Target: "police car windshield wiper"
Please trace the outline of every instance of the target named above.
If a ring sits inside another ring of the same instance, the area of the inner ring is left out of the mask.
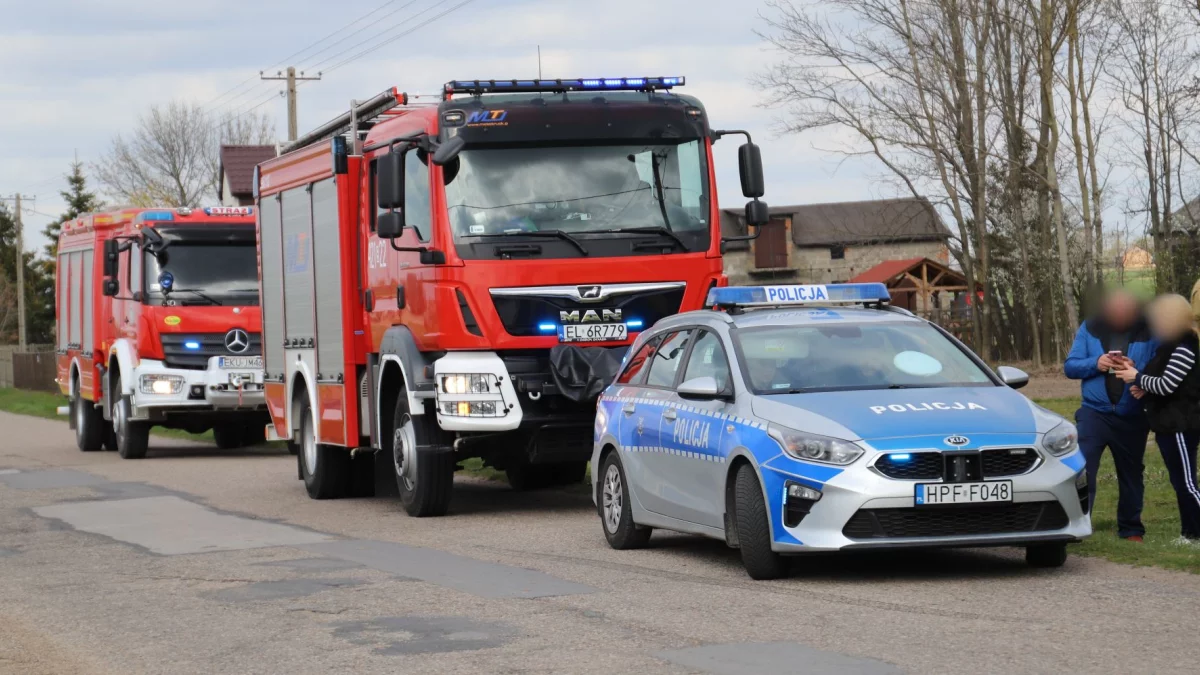
[[[582,256],[588,256],[589,252],[580,240],[573,236],[560,230],[546,230],[542,231],[526,231],[497,233],[483,236],[508,237],[522,236],[548,238],[557,238],[568,242],[578,249]]]
[[[663,226],[641,226],[639,227],[621,228],[602,230],[600,232],[616,234],[621,233],[650,234],[659,234],[668,237],[681,248],[685,250],[688,248],[685,242],[673,231]]]
[[[171,289],[170,293],[191,293],[213,305],[221,306],[222,303],[209,296],[197,289],[179,289]]]

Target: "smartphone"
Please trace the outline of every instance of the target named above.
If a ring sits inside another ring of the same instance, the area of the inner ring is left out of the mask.
[[[1119,358],[1123,357],[1122,351],[1118,350],[1112,350],[1106,354],[1111,358]]]

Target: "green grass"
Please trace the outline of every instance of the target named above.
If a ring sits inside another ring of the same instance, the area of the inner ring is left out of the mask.
[[[1143,300],[1151,300],[1156,294],[1156,276],[1153,268],[1138,270],[1125,270],[1123,277],[1123,283],[1118,284],[1120,278],[1115,270],[1108,270],[1105,274],[1106,284],[1119,285],[1126,289]]]
[[[1118,492],[1115,471],[1109,452],[1104,455],[1097,479],[1097,495],[1092,518],[1095,534],[1083,543],[1070,549],[1075,553],[1104,558],[1115,562],[1143,566],[1154,566],[1200,573],[1200,548],[1177,547],[1171,543],[1180,535],[1180,520],[1175,494],[1156,444],[1151,439],[1145,455],[1145,498],[1142,519],[1147,531],[1144,544],[1131,543],[1117,538],[1116,509]],[[1039,404],[1072,420],[1080,402],[1078,398],[1037,400]]]
[[[0,410],[7,412],[37,417],[67,421],[66,416],[57,415],[57,408],[68,404],[67,398],[57,393],[0,388]],[[155,427],[151,433],[158,436],[212,442],[212,433],[194,434],[179,430]]]

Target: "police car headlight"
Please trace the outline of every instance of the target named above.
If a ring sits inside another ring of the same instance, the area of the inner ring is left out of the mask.
[[[863,450],[856,444],[841,440],[797,431],[776,425],[769,425],[768,430],[769,435],[776,440],[787,454],[797,459],[839,465],[846,465],[855,461],[863,454]]]
[[[1044,435],[1042,442],[1043,448],[1053,455],[1058,456],[1064,455],[1078,448],[1078,435],[1076,427],[1068,421],[1064,421]]]

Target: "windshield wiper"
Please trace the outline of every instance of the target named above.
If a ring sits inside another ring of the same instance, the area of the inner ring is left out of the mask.
[[[652,151],[651,154],[651,163],[652,173],[655,183],[655,193],[667,231],[671,229],[670,223],[667,211],[664,189],[660,172],[660,163],[664,158]]]
[[[610,229],[599,231],[606,233],[614,233],[659,234],[668,237],[682,249],[687,250],[687,245],[678,235],[667,227],[659,226],[640,226],[638,227]]]
[[[582,242],[575,237],[567,233],[560,230],[547,230],[543,231],[513,232],[480,235],[475,236],[498,237],[513,237],[522,236],[546,238],[557,238],[568,242],[578,249],[582,256],[588,256],[589,252]]]
[[[222,306],[222,303],[209,296],[197,289],[171,289],[170,294],[182,292],[191,293],[216,306]]]

